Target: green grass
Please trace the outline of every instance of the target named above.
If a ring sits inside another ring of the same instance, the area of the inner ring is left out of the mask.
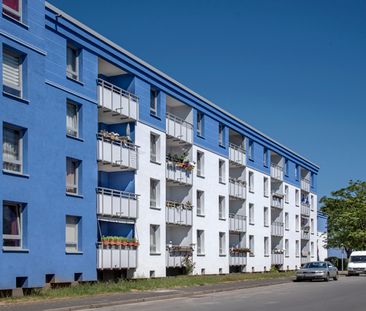
[[[1,301],[14,302],[18,302],[26,300],[34,300],[58,298],[87,296],[132,291],[142,291],[163,288],[187,287],[229,282],[252,280],[270,279],[290,277],[294,276],[294,272],[269,272],[267,273],[229,274],[225,275],[187,276],[182,276],[162,278],[152,279],[122,280],[115,282],[105,282],[80,284],[75,286],[52,289],[42,289],[36,290],[30,295],[18,298],[5,298]]]

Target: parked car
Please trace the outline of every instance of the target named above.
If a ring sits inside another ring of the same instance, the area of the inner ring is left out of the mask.
[[[348,265],[348,276],[363,274],[366,274],[366,251],[355,251],[351,253],[351,254]]]
[[[338,270],[332,263],[325,261],[317,261],[315,262],[310,262],[303,265],[303,267],[296,272],[296,281],[307,280],[321,279],[325,281],[329,281],[331,277],[334,280],[338,280]]]

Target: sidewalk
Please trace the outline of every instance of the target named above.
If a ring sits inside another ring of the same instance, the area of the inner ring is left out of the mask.
[[[218,292],[273,285],[291,282],[294,278],[286,278],[259,280],[252,280],[233,282],[221,283],[209,285],[182,288],[168,289],[162,289],[151,291],[141,291],[103,295],[90,296],[78,298],[67,298],[47,300],[31,301],[27,301],[16,303],[0,303],[0,310],[19,311],[43,311],[47,310],[68,311],[73,311],[91,308],[99,308],[109,306],[149,301],[160,300],[200,295]]]

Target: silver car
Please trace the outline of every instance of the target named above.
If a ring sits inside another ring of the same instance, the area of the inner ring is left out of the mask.
[[[325,261],[318,261],[316,262],[310,262],[303,265],[296,273],[296,281],[307,280],[321,279],[325,281],[329,281],[331,277],[334,280],[338,280],[338,270],[332,263]]]

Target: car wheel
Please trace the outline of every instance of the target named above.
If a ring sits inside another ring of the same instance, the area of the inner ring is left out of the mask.
[[[338,272],[335,276],[334,278],[333,276],[333,280],[336,281],[339,279],[339,275]]]
[[[329,282],[330,277],[329,276],[329,272],[326,277],[325,279],[324,277],[324,280],[325,282]]]

